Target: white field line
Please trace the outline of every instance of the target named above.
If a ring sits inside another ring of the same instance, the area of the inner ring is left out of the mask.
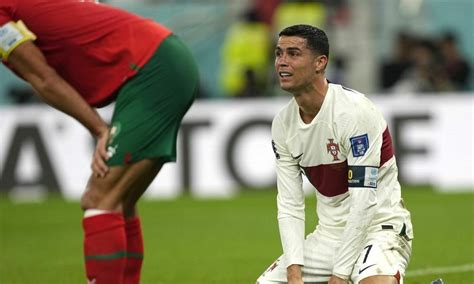
[[[419,276],[430,275],[436,275],[441,277],[442,275],[440,274],[454,273],[470,271],[474,271],[474,263],[471,263],[467,264],[455,266],[437,267],[432,267],[428,268],[412,270],[407,271],[405,276],[406,278]]]

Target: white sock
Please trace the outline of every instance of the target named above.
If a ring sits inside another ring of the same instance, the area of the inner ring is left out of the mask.
[[[112,211],[97,209],[86,209],[84,213],[84,218],[86,218],[94,216],[103,214],[112,213]]]

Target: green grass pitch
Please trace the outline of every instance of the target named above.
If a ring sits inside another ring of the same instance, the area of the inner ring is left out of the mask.
[[[254,283],[259,274],[281,253],[276,217],[275,191],[258,192],[247,190],[237,197],[227,200],[197,200],[185,197],[170,201],[158,201],[142,200],[139,204],[144,230],[146,253],[142,276],[142,284],[169,283]],[[58,198],[50,198],[45,202],[34,204],[16,204],[3,197],[0,201],[0,284],[85,283],[82,258],[82,237],[81,222],[82,214],[77,203],[64,201]],[[405,187],[403,193],[406,203],[412,214],[415,232],[413,256],[408,270],[415,274],[404,279],[406,283],[428,284],[432,280],[442,277],[446,284],[474,284],[474,194],[440,194],[427,189]],[[307,198],[307,232],[312,230],[316,222],[314,197]],[[455,271],[463,265],[469,267],[463,271]],[[441,267],[447,269],[429,272]]]

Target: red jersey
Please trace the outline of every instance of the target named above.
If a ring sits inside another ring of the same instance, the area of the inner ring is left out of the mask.
[[[0,0],[0,27],[8,22],[21,20],[36,36],[35,44],[43,52],[49,65],[53,67],[59,75],[72,85],[89,104],[96,106],[108,101],[125,81],[136,74],[151,57],[163,40],[172,33],[169,29],[151,20],[143,18],[120,9],[90,1],[78,0]]]

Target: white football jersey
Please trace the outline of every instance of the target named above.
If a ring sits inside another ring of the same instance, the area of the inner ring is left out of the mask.
[[[382,115],[370,101],[362,94],[331,82],[320,110],[311,123],[307,124],[301,119],[299,107],[294,98],[277,114],[273,121],[272,130],[272,145],[276,155],[278,195],[277,199],[280,234],[287,266],[293,264],[304,265],[303,255],[304,229],[304,193],[302,187],[302,175],[305,175],[316,189],[318,224],[317,229],[336,239],[340,239],[341,246],[335,256],[333,273],[341,275],[349,275],[369,232],[380,229],[382,225],[391,226],[399,232],[406,229],[408,237],[412,238],[410,215],[403,205],[400,187],[397,178],[398,170],[396,164],[391,139],[387,124]]]

